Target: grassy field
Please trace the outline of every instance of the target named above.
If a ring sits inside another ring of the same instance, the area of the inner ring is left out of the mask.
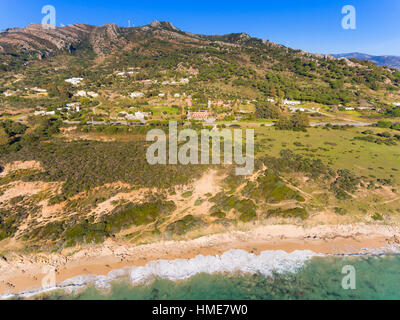
[[[256,128],[256,144],[259,144],[261,149],[256,156],[259,157],[265,154],[277,157],[282,149],[288,149],[300,154],[321,160],[335,169],[349,169],[359,176],[364,176],[368,177],[372,175],[382,179],[394,178],[398,184],[400,181],[400,146],[390,146],[383,144],[381,145],[365,141],[354,140],[355,137],[363,136],[362,132],[368,129],[364,128],[350,128],[346,130],[328,130],[320,128],[310,128],[305,132],[281,131],[268,127]],[[390,129],[368,128],[375,133],[390,132],[393,136],[399,132]]]

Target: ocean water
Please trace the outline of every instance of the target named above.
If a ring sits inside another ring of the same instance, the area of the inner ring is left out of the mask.
[[[298,252],[294,255],[280,252],[266,252],[263,257],[249,254],[237,250],[231,252],[225,257],[200,257],[190,260],[165,261],[157,262],[143,268],[133,268],[120,278],[109,282],[93,283],[72,292],[61,290],[54,291],[33,297],[37,299],[66,299],[89,300],[95,299],[142,300],[199,300],[218,299],[229,300],[241,299],[248,300],[301,299],[400,299],[400,255],[325,256],[314,255],[309,252]],[[347,274],[341,273],[346,266],[354,267],[356,288],[345,290],[342,286],[343,279]],[[220,266],[207,266],[211,269],[204,272],[203,267],[211,262]],[[238,269],[230,259],[237,259],[242,266]],[[224,266],[228,261],[232,266]],[[209,273],[214,269],[218,273]],[[223,271],[225,267],[231,270]],[[178,268],[187,270],[174,270]]]

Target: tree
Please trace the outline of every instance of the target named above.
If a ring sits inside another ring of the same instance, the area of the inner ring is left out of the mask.
[[[303,113],[297,113],[291,116],[287,116],[285,115],[280,117],[278,122],[275,127],[279,130],[287,130],[302,131],[306,131],[306,129],[309,125],[309,119],[307,115]]]
[[[262,119],[274,119],[279,118],[281,112],[280,111],[279,107],[269,102],[263,101],[262,102],[258,102],[256,106],[256,117]]]

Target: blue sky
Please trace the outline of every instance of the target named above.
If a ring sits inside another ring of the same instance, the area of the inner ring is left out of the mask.
[[[44,5],[53,5],[56,9],[57,26],[78,23],[97,25],[113,22],[121,26],[128,26],[128,21],[137,26],[144,25],[154,20],[168,21],[185,31],[203,34],[223,34],[235,32],[245,32],[253,36],[277,42],[293,48],[322,53],[342,53],[355,51],[379,55],[400,55],[400,1],[396,0],[278,0],[249,1],[204,0],[200,1],[118,0],[45,0],[0,0],[0,30],[12,27],[22,27],[32,23],[40,23],[43,17],[41,10]],[[344,5],[353,5],[357,11],[357,30],[344,30],[341,25],[342,15],[341,10]]]

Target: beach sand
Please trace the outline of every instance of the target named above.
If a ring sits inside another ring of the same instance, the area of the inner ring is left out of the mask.
[[[370,250],[387,248],[400,243],[400,229],[394,226],[357,224],[355,225],[324,225],[308,228],[292,225],[279,225],[257,226],[247,232],[235,231],[227,233],[205,236],[193,240],[181,241],[165,241],[143,245],[134,245],[127,243],[117,243],[110,240],[101,245],[87,246],[65,250],[60,253],[43,253],[32,255],[24,255],[16,253],[9,253],[4,259],[0,259],[0,294],[14,294],[26,291],[36,290],[42,288],[42,281],[49,267],[55,268],[57,285],[66,280],[81,275],[106,275],[112,270],[133,266],[142,266],[151,261],[162,259],[170,260],[179,259],[191,259],[198,255],[220,255],[231,249],[241,249],[256,254],[266,250],[282,250],[289,253],[298,250],[308,250],[324,254],[349,254],[362,253]]]

